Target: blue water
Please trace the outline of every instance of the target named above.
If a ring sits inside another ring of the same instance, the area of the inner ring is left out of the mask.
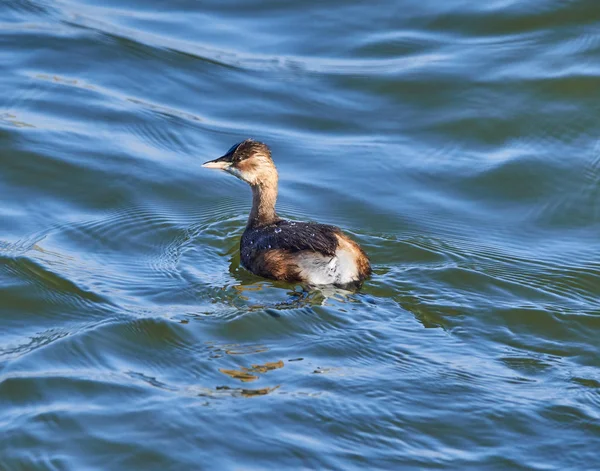
[[[592,0],[364,2],[191,1],[0,0],[0,470],[378,469],[600,470],[600,37],[600,7]],[[371,258],[375,274],[358,293],[313,289],[260,279],[240,267],[238,246],[250,206],[250,192],[243,182],[200,166],[248,136],[270,144],[280,176],[279,214],[287,218],[336,224],[360,242]]]

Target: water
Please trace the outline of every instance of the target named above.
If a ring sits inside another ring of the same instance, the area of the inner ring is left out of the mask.
[[[193,1],[0,0],[0,444],[0,470],[173,469],[600,469],[600,436],[600,10],[594,0],[487,1],[351,2]],[[248,136],[270,143],[280,172],[280,215],[340,225],[361,243],[372,259],[375,276],[356,294],[326,290],[304,293],[300,287],[262,280],[240,268],[237,246],[250,205],[250,192],[241,181],[199,166]]]

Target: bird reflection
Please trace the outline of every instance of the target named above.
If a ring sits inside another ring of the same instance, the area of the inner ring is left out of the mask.
[[[358,286],[356,290],[331,286],[323,286],[315,287],[307,285],[289,283],[278,281],[268,281],[249,272],[242,267],[239,262],[239,253],[232,251],[229,272],[238,283],[232,286],[239,298],[247,302],[251,302],[252,295],[262,291],[261,302],[265,299],[264,292],[273,288],[277,289],[286,290],[287,299],[270,303],[262,303],[252,304],[247,307],[251,311],[263,310],[274,317],[279,317],[277,311],[325,305],[328,299],[334,299],[338,301],[348,301],[350,296],[357,293]]]
[[[226,369],[220,368],[219,371],[224,374],[232,378],[237,379],[243,382],[251,382],[259,379],[259,374],[263,374],[272,370],[283,368],[284,364],[282,360],[275,362],[270,362],[260,365],[261,364],[252,365],[250,368],[242,367],[238,370],[234,369]]]

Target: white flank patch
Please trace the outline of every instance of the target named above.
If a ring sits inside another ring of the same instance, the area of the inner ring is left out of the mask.
[[[339,248],[336,250],[338,281],[335,283],[342,284],[346,284],[358,280],[359,276],[358,267],[356,261],[355,253],[344,248]]]
[[[344,249],[338,248],[334,257],[327,257],[314,252],[303,253],[298,256],[297,261],[301,277],[311,284],[316,285],[348,284],[358,279],[358,268],[356,264],[354,254]]]

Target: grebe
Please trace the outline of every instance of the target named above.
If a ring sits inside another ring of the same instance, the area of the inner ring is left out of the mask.
[[[203,167],[224,170],[249,184],[252,190],[253,202],[247,225],[240,242],[241,263],[247,269],[257,275],[271,279],[305,283],[312,285],[335,285],[340,286],[359,285],[372,273],[368,257],[359,245],[344,234],[338,227],[310,222],[300,222],[285,220],[278,217],[275,211],[275,206],[278,190],[278,174],[267,145],[250,138],[231,147],[226,154],[221,157],[203,164]]]

